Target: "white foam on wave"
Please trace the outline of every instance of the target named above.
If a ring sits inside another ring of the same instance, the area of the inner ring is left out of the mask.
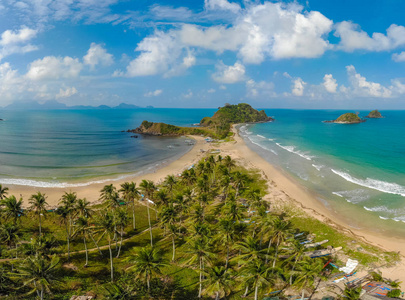
[[[370,178],[364,179],[366,180],[356,178],[351,176],[350,174],[339,171],[332,169],[331,169],[333,173],[337,174],[345,180],[364,187],[380,191],[385,193],[394,194],[400,195],[405,197],[405,187],[402,186],[395,183],[391,183],[378,180]]]
[[[380,219],[385,220],[389,220],[389,218],[381,216],[379,216]]]
[[[265,139],[267,138],[262,135],[258,135],[260,134],[256,135],[261,138]]]
[[[356,204],[364,201],[369,199],[370,196],[369,195],[366,190],[362,189],[354,189],[356,190],[342,191],[332,192],[332,194],[336,195],[345,199],[347,202]]]
[[[311,161],[314,156],[311,156],[301,151],[297,150],[294,149],[297,147],[293,146],[284,146],[279,143],[277,143],[275,144],[287,151],[298,155],[303,158],[307,160]]]
[[[325,166],[322,165],[318,165],[312,164],[313,167],[319,171]]]
[[[332,194],[336,195],[343,198],[344,196],[337,192],[332,192]]]
[[[275,139],[268,138],[269,141],[274,141]]]
[[[249,137],[247,138],[251,141],[250,142],[258,146],[263,149],[271,152],[276,155],[278,155],[278,153],[272,149],[265,146],[259,143],[254,141],[251,137]]]

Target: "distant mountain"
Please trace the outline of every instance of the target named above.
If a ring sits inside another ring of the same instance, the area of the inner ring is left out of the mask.
[[[16,102],[9,105],[3,108],[5,110],[67,110],[65,109],[72,110],[95,110],[118,109],[140,109],[143,108],[136,105],[123,103],[116,106],[112,107],[106,105],[94,106],[76,105],[78,106],[68,106],[64,104],[57,101],[48,101],[42,104],[34,101],[29,102]],[[146,108],[154,108],[149,106]]]

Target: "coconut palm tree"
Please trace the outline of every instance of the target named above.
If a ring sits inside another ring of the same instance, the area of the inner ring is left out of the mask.
[[[29,199],[30,206],[29,209],[38,215],[39,221],[39,233],[40,237],[42,235],[41,224],[41,216],[44,216],[47,212],[46,208],[48,204],[46,200],[46,195],[41,193],[42,192],[37,192],[37,194],[33,194]]]
[[[51,294],[51,288],[53,284],[57,281],[57,267],[59,263],[59,259],[54,255],[50,261],[39,255],[30,256],[25,259],[18,269],[18,272],[12,273],[11,276],[15,278],[21,278],[23,281],[23,285],[31,287],[31,291],[26,295],[30,295],[34,293],[37,293],[38,298],[43,299],[45,293]]]
[[[94,210],[91,207],[91,203],[85,198],[81,199],[78,199],[76,205],[75,210],[78,214],[80,216],[84,217],[89,218],[94,214]]]
[[[59,204],[62,205],[58,208],[59,210],[62,206],[64,210],[60,210],[61,215],[63,219],[64,214],[67,214],[67,230],[68,239],[69,241],[72,235],[73,219],[75,213],[78,197],[77,199],[77,194],[74,192],[65,192],[62,196]],[[68,252],[70,253],[70,243],[68,243]],[[70,258],[70,254],[69,255],[69,260]]]
[[[165,186],[168,187],[170,195],[171,194],[172,194],[173,187],[177,182],[177,180],[175,176],[173,175],[169,175],[167,176],[166,177],[164,183]]]
[[[235,233],[235,222],[229,218],[221,218],[219,221],[217,229],[218,233],[218,239],[226,248],[226,262],[225,267],[228,268],[229,257],[230,251],[230,246],[233,242]]]
[[[216,300],[222,299],[230,294],[234,288],[235,280],[231,270],[223,266],[214,266],[207,268],[204,274],[206,279],[202,282],[206,286],[203,293],[209,296],[215,296]]]
[[[57,208],[56,213],[57,214],[60,216],[60,224],[64,224],[65,226],[66,231],[66,235],[68,251],[68,260],[70,260],[70,241],[71,237],[69,225],[70,210],[68,207],[64,206],[61,206]]]
[[[230,170],[236,166],[235,162],[232,159],[228,154],[222,161],[222,162],[225,166],[226,168]]]
[[[156,189],[155,185],[154,185],[153,181],[149,180],[142,180],[141,184],[139,185],[141,189],[144,193],[147,201],[146,203],[147,209],[148,218],[150,237],[151,247],[153,247],[153,236],[151,223],[150,216],[150,212],[149,205],[151,200],[148,198],[152,198],[153,194]]]
[[[124,209],[118,209],[116,212],[115,223],[116,221],[116,226],[120,228],[119,232],[120,236],[120,244],[116,258],[119,258],[121,250],[124,232],[124,228],[128,225],[129,221],[128,215],[126,210]]]
[[[85,249],[85,255],[86,259],[84,267],[87,267],[88,265],[88,252],[86,238],[88,236],[89,228],[89,221],[88,217],[84,216],[80,216],[76,221],[75,226],[76,224],[76,233],[75,231],[74,235],[80,235],[83,237],[83,241]]]
[[[116,232],[116,228],[115,219],[112,213],[110,212],[101,212],[96,223],[97,223],[97,228],[99,232],[100,232],[107,237],[109,247],[110,261],[111,281],[114,281],[114,275],[113,260],[111,244],[113,237]]]
[[[10,218],[13,219],[13,222],[15,226],[19,217],[24,215],[24,212],[22,207],[22,203],[23,201],[21,197],[18,201],[15,196],[12,195],[8,197],[1,200],[0,201],[0,206],[4,206],[2,212],[6,220]]]
[[[7,187],[3,187],[0,183],[0,200],[4,199],[7,196],[8,192],[9,189]]]
[[[153,276],[161,274],[161,269],[167,265],[159,249],[148,246],[142,248],[138,251],[135,252],[136,248],[134,248],[132,252],[125,260],[133,265],[127,268],[135,273],[136,279],[140,279],[146,281],[147,285],[148,294],[150,294],[150,283]]]
[[[104,202],[108,202],[112,196],[113,195],[116,193],[116,189],[113,184],[109,184],[111,185],[105,185],[100,191],[100,200],[102,200]]]
[[[318,260],[314,260],[308,257],[300,261],[297,265],[296,279],[294,280],[294,285],[302,290],[302,300],[304,299],[305,291],[306,289],[311,288],[313,289],[313,286],[315,282],[315,279],[319,277],[323,267],[322,261]]]
[[[17,259],[18,253],[17,245],[19,238],[19,227],[15,224],[5,223],[7,224],[1,224],[0,227],[0,242],[4,243],[11,249],[13,245],[16,253],[15,256]],[[13,264],[11,264],[12,266],[12,270],[13,268]]]
[[[241,274],[245,276],[245,283],[249,288],[249,283],[253,287],[255,292],[254,299],[257,300],[258,298],[258,294],[259,290],[263,289],[270,284],[269,278],[271,273],[273,269],[268,266],[262,259],[256,259],[248,261],[241,269]]]
[[[292,227],[290,222],[277,217],[274,221],[274,225],[273,232],[272,236],[269,242],[269,250],[272,243],[275,242],[275,254],[273,262],[273,268],[275,267],[276,261],[278,257],[278,249],[280,244],[286,240],[291,233],[291,229]]]
[[[204,268],[205,264],[210,261],[213,256],[212,247],[207,238],[203,237],[199,237],[188,240],[188,245],[186,252],[190,257],[184,264],[188,266],[193,265],[197,265],[199,270],[199,291],[198,298],[202,298],[202,284]]]
[[[121,188],[119,191],[123,193],[123,196],[127,203],[128,202],[132,202],[132,206],[133,224],[133,228],[135,231],[136,227],[135,208],[136,204],[136,200],[139,200],[140,194],[140,190],[136,187],[136,183],[132,182],[126,182],[122,184],[121,183]]]
[[[239,250],[240,251],[238,256],[237,259],[243,261],[241,262],[245,262],[251,260],[264,259],[264,258],[266,254],[266,248],[262,247],[259,240],[255,237],[248,235],[241,241],[236,244],[235,248]]]

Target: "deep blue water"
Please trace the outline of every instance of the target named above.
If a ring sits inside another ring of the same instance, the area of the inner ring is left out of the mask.
[[[106,180],[128,174],[133,174],[169,161],[183,154],[191,148],[183,139],[144,137],[140,136],[136,139],[130,138],[131,134],[120,131],[135,128],[144,120],[163,122],[179,125],[188,125],[199,122],[204,116],[211,114],[216,110],[158,109],[118,110],[111,109],[107,110],[93,110],[17,111],[0,111],[0,117],[6,121],[0,121],[0,183],[16,183],[37,186],[68,186],[96,180]]]
[[[334,119],[348,111],[320,110],[266,110],[267,114],[275,117],[277,121],[270,123],[251,125],[241,127],[242,134],[252,148],[272,163],[286,171],[311,190],[317,193],[319,198],[327,207],[341,215],[344,215],[350,224],[355,227],[375,227],[376,221],[380,231],[391,230],[394,226],[400,235],[405,235],[405,111],[381,111],[385,119],[370,119],[364,123],[347,125],[343,124],[324,123],[321,121]],[[365,116],[368,112],[360,111],[360,116]]]

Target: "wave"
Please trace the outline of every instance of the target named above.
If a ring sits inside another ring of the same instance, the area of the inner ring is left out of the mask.
[[[254,144],[265,150],[269,151],[276,155],[278,155],[278,153],[272,149],[264,146],[259,143],[254,141],[252,138],[248,137],[249,141]]]
[[[325,166],[322,165],[318,165],[312,164],[313,167],[319,171]]]
[[[332,194],[336,195],[343,198],[344,196],[340,194],[337,192],[332,192]]]
[[[311,161],[314,156],[311,156],[303,152],[294,149],[297,147],[293,146],[283,146],[279,143],[277,143],[275,144],[282,148],[288,151],[289,152],[296,154],[305,159]]]
[[[381,216],[379,216],[380,219],[385,220],[389,220],[389,218]]]
[[[337,174],[345,180],[364,187],[380,191],[386,193],[400,195],[404,197],[405,197],[405,187],[402,186],[395,183],[386,182],[370,178],[364,179],[366,180],[356,178],[351,176],[350,174],[339,171],[332,169],[331,169],[333,173]]]
[[[267,138],[262,135],[258,135],[260,134],[256,135],[261,138],[265,139]]]

